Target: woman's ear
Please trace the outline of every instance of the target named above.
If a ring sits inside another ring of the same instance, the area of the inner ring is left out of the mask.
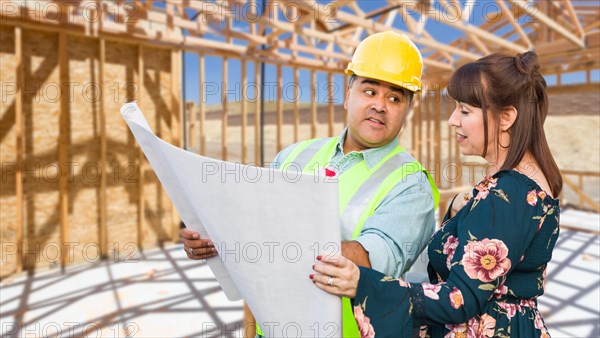
[[[515,107],[511,106],[507,108],[501,113],[500,122],[500,130],[504,132],[508,131],[512,126],[516,120],[517,116],[518,116],[518,112]]]

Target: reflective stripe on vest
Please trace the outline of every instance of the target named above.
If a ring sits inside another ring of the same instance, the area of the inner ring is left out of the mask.
[[[302,168],[311,160],[320,149],[330,141],[327,137],[322,139],[314,139],[299,143],[286,158],[280,168],[285,171],[292,163],[296,163]]]
[[[408,175],[422,171],[426,174],[433,192],[434,204],[437,208],[439,194],[431,177],[422,166],[400,147],[398,146],[373,167],[369,169],[364,161],[358,163],[344,172],[338,177],[339,183],[339,202],[340,216],[342,223],[342,240],[354,239],[358,236],[367,217],[373,214],[374,210],[392,188]],[[302,141],[297,147],[303,150],[296,153],[292,152],[284,161],[282,168],[287,168],[293,163],[295,167],[301,168],[305,172],[311,172],[324,168],[331,160],[336,150],[337,138]],[[305,142],[310,144],[307,146],[302,146]]]
[[[422,171],[426,174],[432,189],[434,201],[434,208],[436,208],[439,200],[439,193],[431,177],[423,167],[399,146],[388,154],[372,168],[368,168],[364,160],[351,167],[338,176],[339,184],[339,204],[342,227],[342,240],[353,240],[357,238],[367,218],[373,215],[377,207],[392,189],[408,175]],[[282,171],[291,168],[291,164],[305,172],[311,172],[326,168],[335,153],[338,137],[304,141],[298,144],[287,157],[281,166]],[[343,327],[343,337],[361,337],[353,314],[352,306],[349,299],[343,297],[342,301]],[[257,324],[257,333],[259,329]]]

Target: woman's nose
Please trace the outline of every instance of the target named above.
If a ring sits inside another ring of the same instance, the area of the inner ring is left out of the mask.
[[[451,126],[455,127],[459,126],[459,122],[461,120],[458,118],[458,114],[460,113],[458,108],[455,108],[450,116],[448,120],[448,125]]]

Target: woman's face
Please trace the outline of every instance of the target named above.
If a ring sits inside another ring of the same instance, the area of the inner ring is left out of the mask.
[[[492,143],[495,139],[491,134],[488,138],[488,143],[485,145],[483,110],[479,108],[460,102],[456,102],[456,106],[448,121],[449,125],[455,128],[456,135],[456,139],[458,143],[461,154],[468,155],[482,156],[486,148],[487,152],[485,157],[488,162],[492,162],[491,159],[495,159],[495,148]],[[488,117],[488,130],[495,131],[495,125],[492,119]]]

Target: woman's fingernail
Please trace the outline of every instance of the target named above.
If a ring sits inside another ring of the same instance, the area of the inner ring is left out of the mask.
[[[310,274],[309,277],[311,280],[314,279],[314,275],[312,274]]]
[[[320,255],[319,255],[315,258],[320,261],[322,260],[322,256]]]

